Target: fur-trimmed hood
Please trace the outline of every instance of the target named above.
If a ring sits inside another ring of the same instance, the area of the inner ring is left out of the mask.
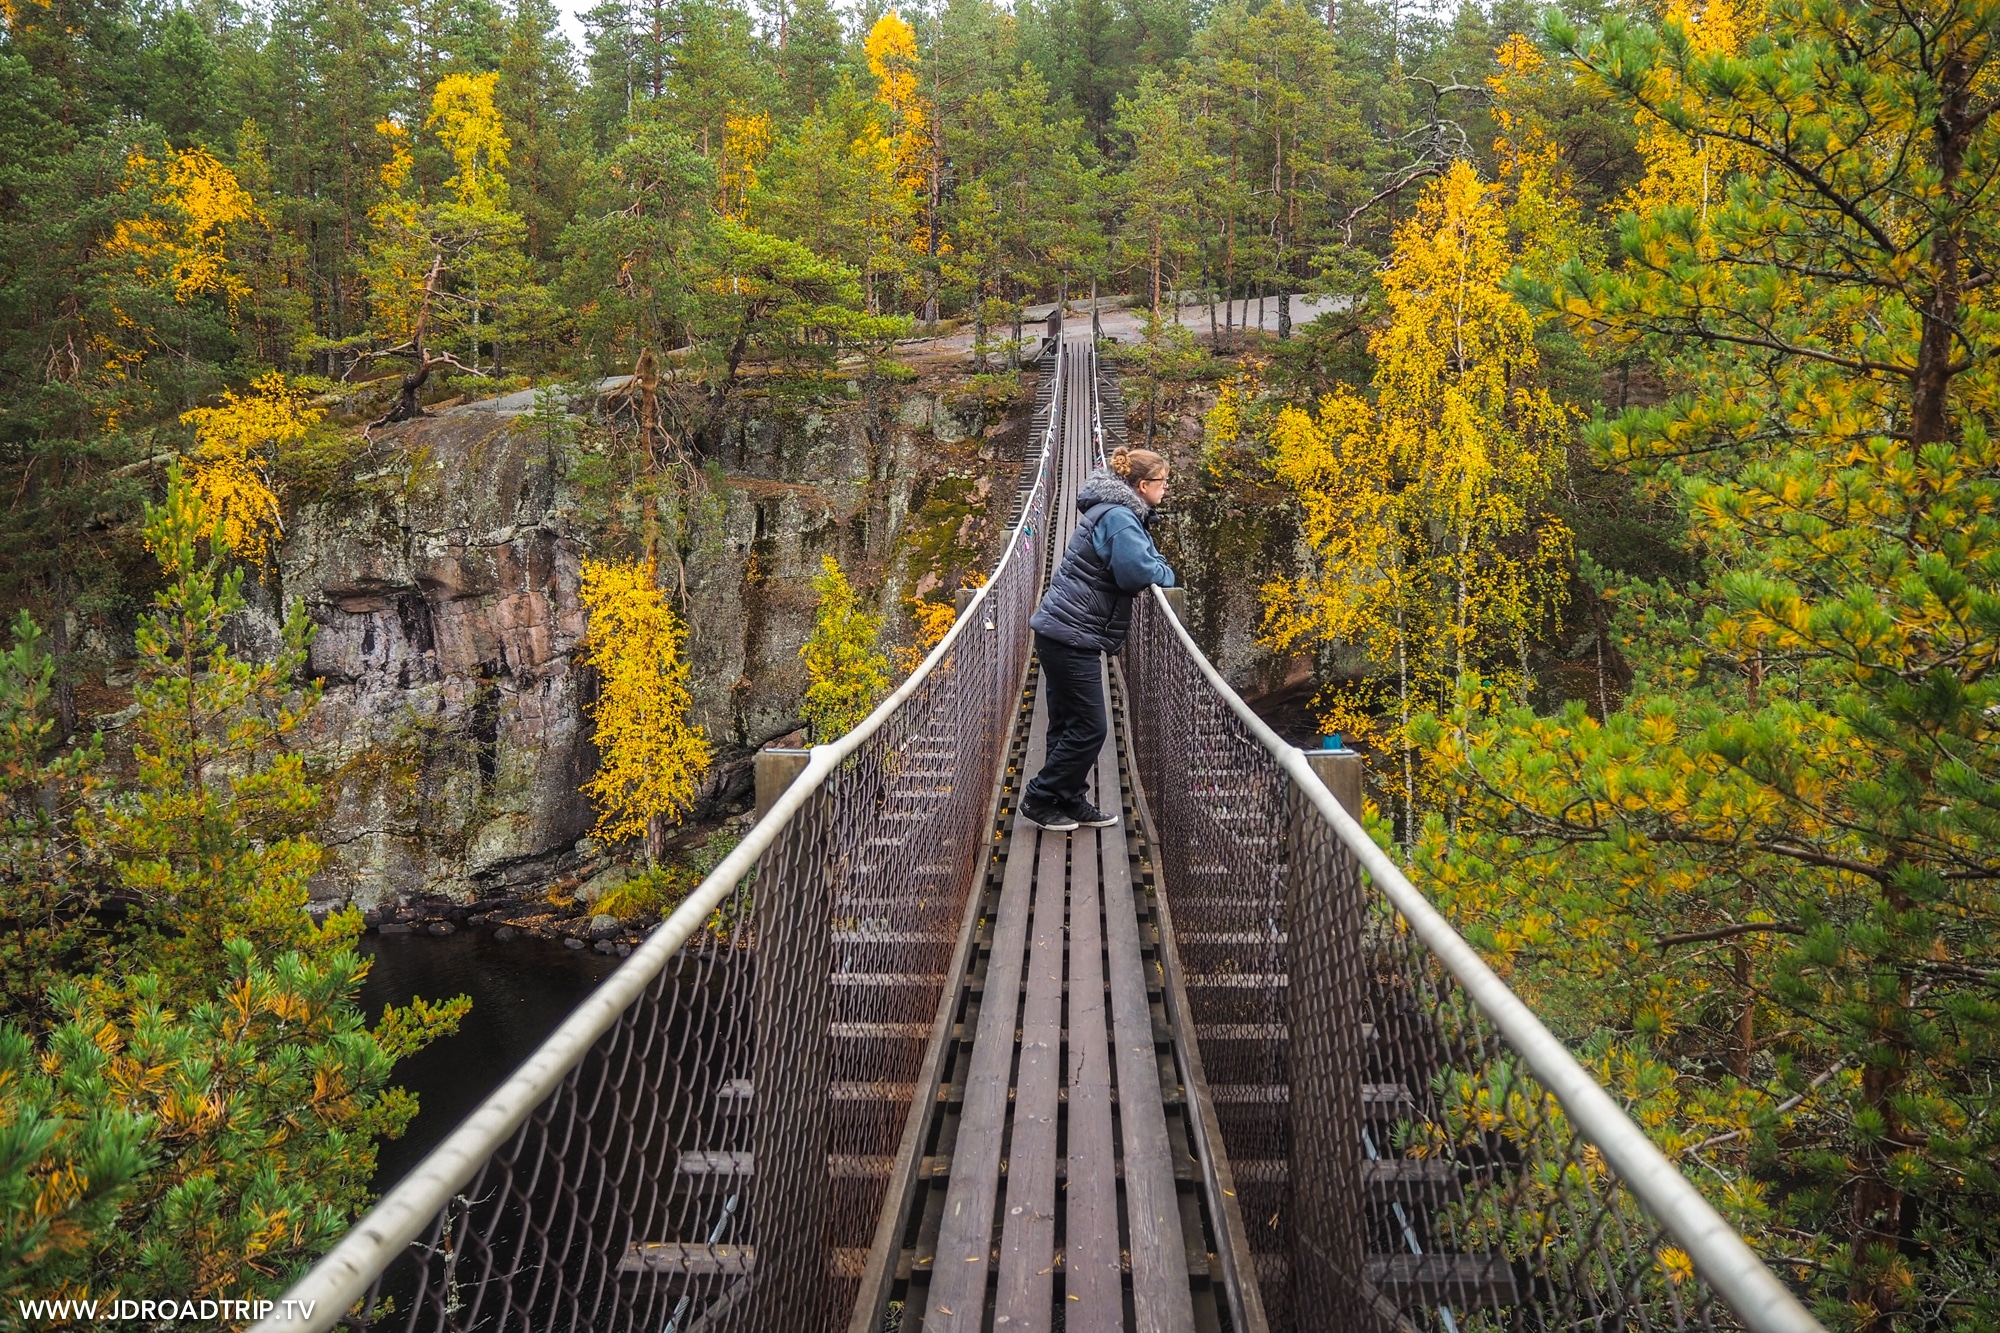
[[[1149,525],[1152,509],[1129,483],[1110,471],[1106,465],[1100,464],[1091,471],[1079,489],[1077,499],[1079,511],[1084,512],[1104,503],[1117,503],[1131,510],[1143,525]]]

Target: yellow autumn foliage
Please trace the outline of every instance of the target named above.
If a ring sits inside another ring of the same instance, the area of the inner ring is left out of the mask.
[[[928,171],[930,108],[919,90],[919,68],[914,29],[893,9],[882,14],[865,38],[864,47],[870,73],[876,80],[878,101],[887,109],[890,118],[895,168],[899,178],[914,188],[923,185]]]
[[[1561,606],[1571,554],[1570,533],[1548,506],[1564,464],[1568,413],[1533,380],[1538,364],[1532,319],[1503,285],[1513,261],[1494,189],[1462,160],[1425,192],[1412,219],[1400,231],[1383,283],[1390,318],[1369,342],[1377,364],[1374,402],[1341,388],[1310,409],[1284,406],[1269,427],[1269,467],[1297,496],[1314,565],[1303,577],[1276,579],[1263,587],[1266,639],[1282,651],[1324,641],[1362,646],[1388,682],[1341,689],[1324,700],[1323,725],[1352,736],[1379,732],[1377,704],[1384,689],[1394,698],[1388,739],[1404,749],[1404,801],[1413,807],[1418,793],[1407,733],[1414,713],[1451,706],[1460,680],[1476,675],[1501,697],[1525,689],[1527,642]],[[1245,409],[1240,390],[1222,397],[1209,426],[1241,430]]]
[[[882,15],[863,41],[869,69],[877,84],[876,98],[889,128],[879,156],[881,168],[898,187],[899,202],[910,211],[882,220],[879,229],[886,247],[903,246],[912,254],[942,253],[949,248],[941,234],[933,247],[928,220],[918,207],[918,200],[930,190],[938,148],[934,135],[933,108],[920,89],[920,70],[914,30],[893,8]]]
[[[435,258],[422,221],[420,203],[408,186],[415,166],[409,129],[397,121],[385,119],[374,127],[391,152],[379,173],[385,194],[368,212],[375,236],[360,266],[368,287],[371,307],[385,340],[393,344],[411,340],[430,307],[430,270]]]
[[[719,208],[725,217],[740,219],[744,217],[748,199],[758,182],[758,166],[772,146],[772,121],[769,112],[741,115],[732,112],[725,118],[722,159],[718,168]]]
[[[836,559],[822,556],[822,571],[811,582],[818,599],[813,630],[800,652],[809,680],[802,708],[815,744],[828,744],[865,719],[890,686],[889,663],[876,645],[882,617],[862,610],[853,588]]]
[[[233,229],[265,220],[232,171],[203,148],[183,149],[163,164],[134,149],[126,163],[128,189],[141,182],[151,182],[153,206],[139,217],[120,221],[105,248],[108,255],[129,259],[141,281],[170,285],[176,300],[184,303],[200,295],[213,293],[225,297],[233,310],[250,289],[229,263],[227,247]]]
[[[1653,72],[1647,94],[1654,105],[1671,106],[1695,128],[1695,133],[1677,127],[1653,111],[1641,110],[1635,118],[1640,130],[1638,148],[1647,168],[1644,176],[1617,203],[1618,210],[1646,214],[1671,206],[1694,206],[1705,223],[1710,207],[1721,199],[1730,177],[1752,164],[1746,149],[1698,132],[1714,122],[1713,103],[1663,68]],[[1666,27],[1679,29],[1695,54],[1706,56],[1740,52],[1748,31],[1761,19],[1763,7],[1759,0],[1710,0],[1698,5],[1686,0],[1672,0],[1663,19]]]
[[[592,835],[609,842],[642,837],[654,818],[673,818],[687,811],[711,760],[704,731],[691,721],[692,701],[683,649],[687,631],[641,563],[584,560],[579,592],[588,617],[588,635],[579,651],[580,660],[599,674],[598,698],[589,708],[600,758],[598,771],[581,789],[592,798],[598,816]]]
[[[1493,145],[1497,179],[1504,204],[1508,230],[1518,241],[1517,266],[1526,277],[1544,281],[1554,279],[1566,263],[1579,259],[1600,261],[1601,239],[1579,202],[1561,147],[1537,100],[1568,72],[1552,66],[1528,38],[1516,33],[1494,52],[1498,71],[1486,80],[1497,132]]]
[[[185,460],[185,469],[201,505],[204,529],[219,532],[230,551],[259,566],[269,557],[272,539],[283,534],[280,504],[269,477],[274,455],[285,446],[301,440],[324,418],[324,411],[310,404],[308,394],[274,371],[257,378],[247,396],[224,390],[219,407],[191,409],[180,420],[196,428],[196,449]]]
[[[106,259],[124,271],[133,287],[156,291],[182,306],[204,296],[221,296],[233,321],[250,288],[231,256],[246,228],[267,228],[269,224],[231,170],[203,148],[187,148],[158,161],[135,149],[126,158],[123,190],[149,200],[139,214],[121,220],[103,247]],[[156,315],[147,312],[146,302],[121,293],[110,299],[110,321],[90,334],[90,343],[113,378],[129,378],[161,345]]]
[[[897,667],[906,676],[918,668],[936,645],[941,642],[957,619],[955,607],[952,603],[929,601],[918,597],[905,600],[916,632],[916,643],[896,649]]]
[[[457,171],[447,182],[461,205],[470,208],[503,207],[507,200],[507,183],[504,173],[511,144],[494,101],[498,72],[478,74],[457,73],[446,76],[437,86],[425,127],[435,132],[451,154]]]

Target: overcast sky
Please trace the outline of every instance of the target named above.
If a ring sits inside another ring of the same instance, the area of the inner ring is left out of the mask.
[[[562,0],[561,8],[564,28],[570,40],[575,45],[580,58],[585,52],[585,31],[579,16],[583,11],[594,7],[594,3],[587,3],[582,0]]]

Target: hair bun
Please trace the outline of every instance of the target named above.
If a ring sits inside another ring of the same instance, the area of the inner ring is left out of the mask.
[[[1107,459],[1107,466],[1112,473],[1130,484],[1165,477],[1167,473],[1167,462],[1161,455],[1149,449],[1118,445]]]

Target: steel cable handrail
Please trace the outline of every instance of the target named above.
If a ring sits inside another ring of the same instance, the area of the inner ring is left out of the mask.
[[[1578,1135],[1601,1153],[1617,1179],[1689,1257],[1696,1271],[1752,1333],[1824,1333],[1822,1326],[1580,1063],[1420,892],[1335,797],[1300,750],[1286,742],[1241,699],[1199,649],[1160,588],[1152,589],[1151,616],[1168,626],[1181,651],[1244,731],[1269,754],[1293,787],[1367,873],[1378,890],[1460,990],[1558,1104]]]
[[[631,955],[572,1012],[526,1060],[404,1178],[355,1223],[337,1245],[287,1291],[277,1310],[254,1326],[254,1333],[317,1333],[334,1327],[415,1239],[449,1207],[456,1196],[542,1105],[732,895],[822,786],[891,719],[951,654],[971,625],[990,629],[988,601],[1034,531],[1037,500],[1050,485],[1054,435],[1060,419],[1064,359],[1058,354],[1048,417],[1042,435],[1036,479],[994,571],[925,660],[863,721],[836,741],[811,747],[805,769],[743,839]]]

